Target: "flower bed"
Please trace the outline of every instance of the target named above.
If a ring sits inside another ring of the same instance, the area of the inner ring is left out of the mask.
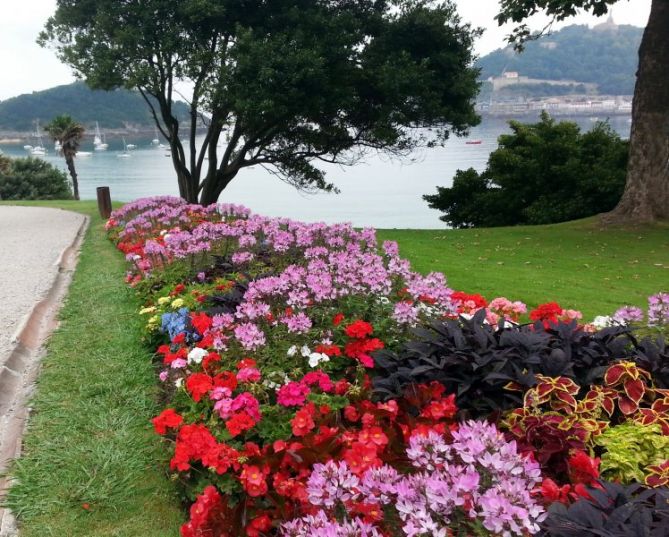
[[[202,207],[165,197],[138,200],[113,213],[106,229],[130,262],[127,279],[146,300],[147,342],[155,347],[168,406],[153,422],[156,432],[165,436],[171,455],[170,468],[183,486],[191,518],[181,529],[182,536],[308,536],[609,535],[632,535],[640,526],[651,535],[668,535],[669,494],[669,352],[662,339],[637,339],[621,314],[584,325],[579,312],[548,302],[528,313],[525,305],[502,297],[491,300],[449,289],[442,274],[417,275],[392,241],[377,245],[374,230],[261,217],[233,205]],[[664,295],[654,297],[649,316],[655,329],[666,322]]]

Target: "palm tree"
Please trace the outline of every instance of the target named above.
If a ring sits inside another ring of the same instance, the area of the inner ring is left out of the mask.
[[[75,200],[80,200],[77,175],[74,163],[74,159],[79,148],[85,129],[82,125],[78,123],[69,115],[59,115],[53,119],[50,123],[45,126],[45,131],[49,134],[52,139],[60,144],[60,152],[64,156],[68,170],[71,176],[73,185],[73,192]]]

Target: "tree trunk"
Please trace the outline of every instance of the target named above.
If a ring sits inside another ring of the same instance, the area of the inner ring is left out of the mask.
[[[66,158],[66,163],[67,167],[72,179],[73,187],[73,194],[75,200],[80,200],[77,174],[75,168],[73,155],[67,155]]]
[[[602,219],[604,224],[631,223],[647,223],[659,220],[669,220],[669,0],[653,0],[648,24],[644,32],[639,52],[639,64],[633,104],[629,159],[625,190],[617,207],[610,213],[603,215]]]
[[[200,204],[206,206],[217,202],[222,192],[237,174],[239,170],[231,170],[229,171],[215,173],[213,180],[206,180],[200,198]]]

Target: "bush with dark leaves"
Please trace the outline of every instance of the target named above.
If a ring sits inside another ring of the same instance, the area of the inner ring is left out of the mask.
[[[426,327],[413,329],[412,338],[397,351],[380,351],[374,354],[375,368],[373,382],[376,396],[383,400],[398,397],[414,384],[425,384],[435,381],[442,383],[448,392],[456,394],[458,407],[468,417],[480,417],[522,406],[523,392],[536,384],[535,374],[551,377],[565,376],[572,379],[584,388],[592,384],[601,384],[607,365],[620,360],[634,361],[651,372],[658,387],[664,387],[669,381],[669,350],[663,342],[652,343],[649,339],[639,343],[627,328],[618,326],[591,333],[581,330],[576,322],[562,323],[545,328],[541,323],[521,326],[502,324],[499,329],[484,323],[486,312],[480,311],[471,319],[436,321]]]
[[[600,482],[602,489],[589,489],[590,498],[581,498],[568,507],[558,502],[552,504],[549,509],[547,518],[542,525],[542,531],[539,535],[549,537],[669,537],[669,488],[646,489],[639,485],[623,486],[616,483]]]

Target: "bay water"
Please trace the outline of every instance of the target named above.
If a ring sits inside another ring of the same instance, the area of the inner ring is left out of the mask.
[[[457,170],[471,167],[479,171],[484,170],[490,152],[496,149],[498,135],[510,132],[506,119],[485,118],[480,125],[472,129],[468,138],[451,137],[444,147],[418,150],[408,157],[402,159],[372,154],[353,166],[322,165],[328,179],[340,189],[340,194],[306,194],[283,182],[269,171],[259,166],[242,170],[223,193],[219,201],[245,205],[254,212],[269,216],[284,216],[304,221],[351,222],[357,226],[372,226],[380,228],[438,229],[447,227],[439,219],[440,213],[429,208],[422,195],[435,193],[437,186],[450,186]],[[95,152],[90,141],[85,142],[80,150],[93,152],[92,156],[76,158],[76,165],[82,199],[95,199],[97,186],[109,186],[113,201],[130,201],[139,197],[170,194],[178,196],[178,187],[171,159],[165,150],[153,147],[150,139],[128,137],[125,142],[137,145],[128,158],[117,157],[123,149],[123,140],[110,138],[108,151]],[[629,135],[630,123],[627,116],[616,116],[609,119],[613,129],[626,139]],[[64,159],[54,151],[52,143],[45,144],[48,150],[45,160],[66,171]],[[27,156],[22,144],[0,144],[2,152],[12,157]],[[596,118],[580,117],[570,119],[577,122],[584,130],[591,129]],[[474,140],[480,140],[481,144],[466,144]],[[533,117],[522,121],[534,121]]]

